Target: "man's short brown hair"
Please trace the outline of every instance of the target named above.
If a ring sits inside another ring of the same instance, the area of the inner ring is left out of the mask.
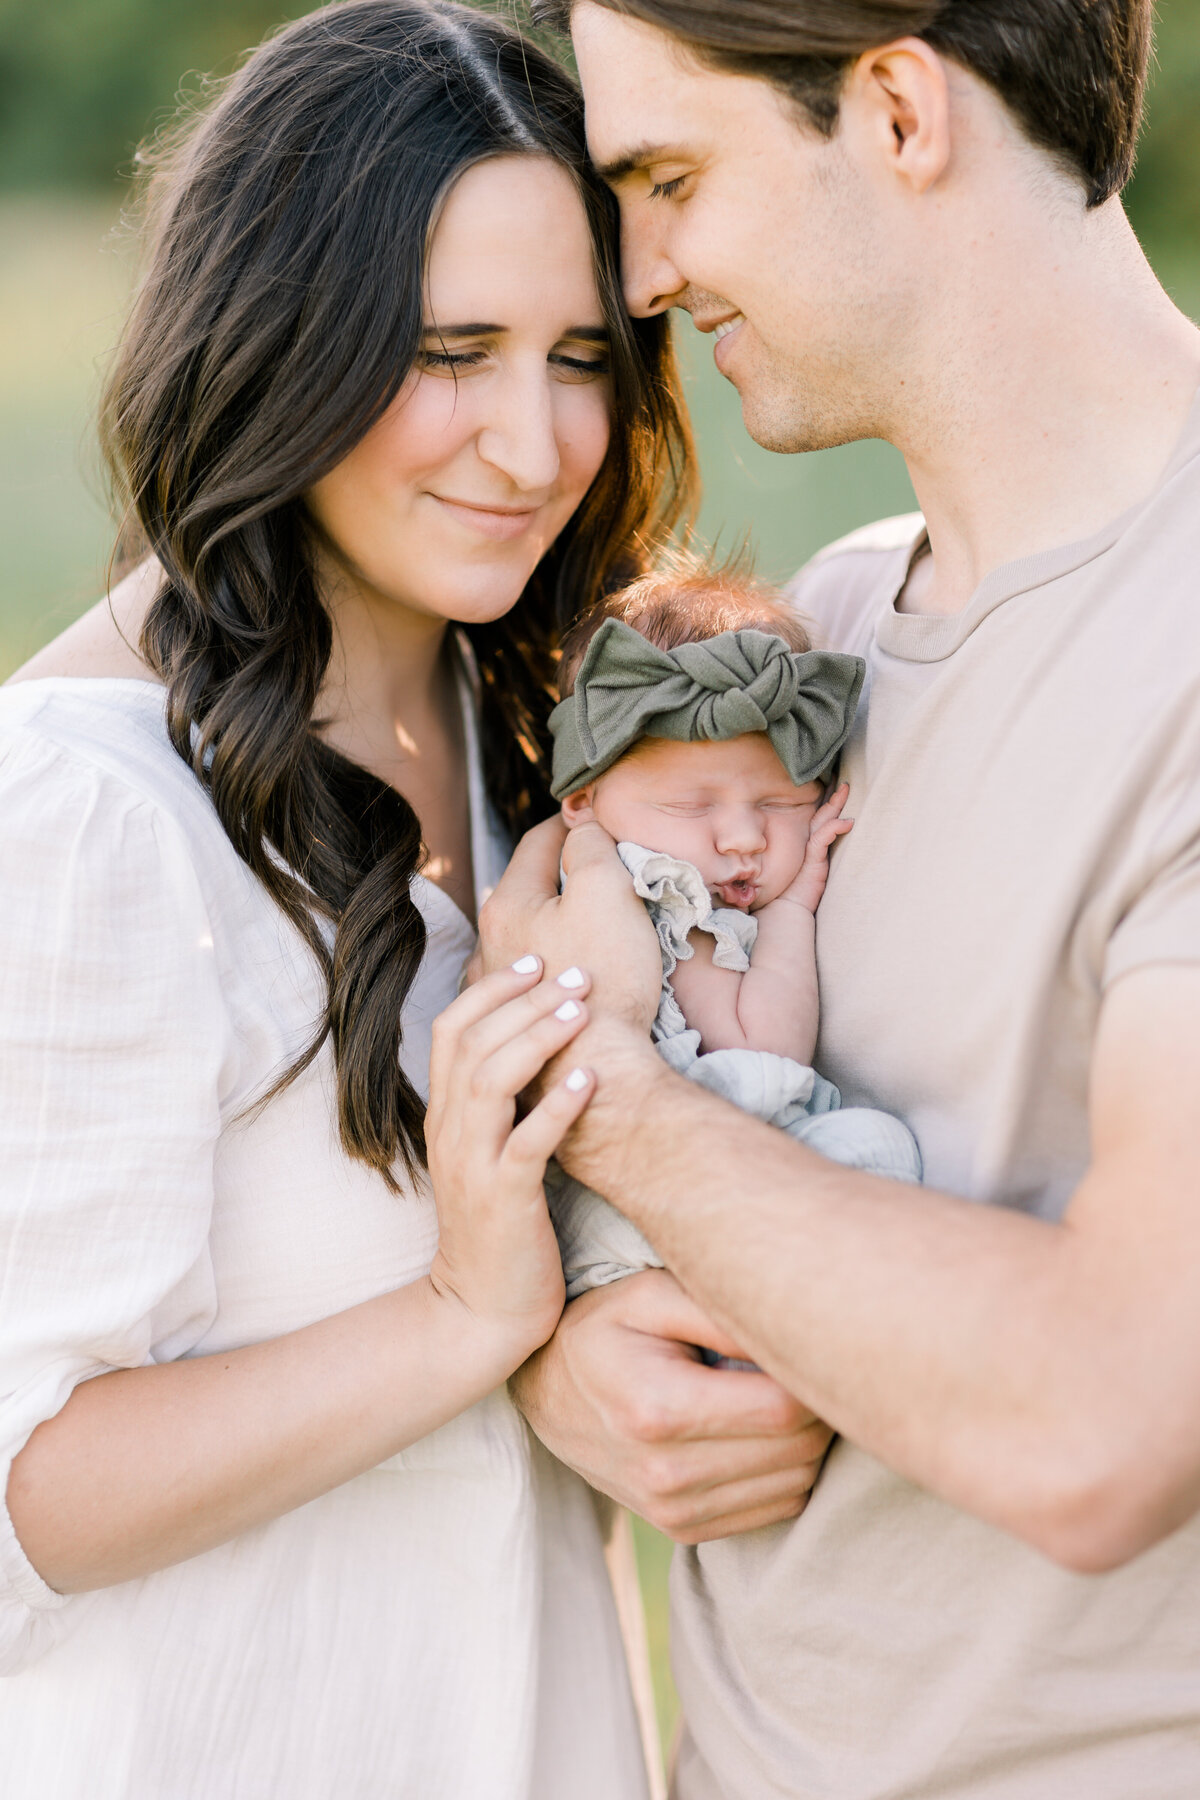
[[[985,81],[1001,98],[1029,138],[1082,180],[1090,208],[1101,204],[1123,187],[1132,170],[1152,33],[1152,0],[597,0],[611,10],[654,25],[679,38],[708,66],[772,81],[798,103],[813,126],[827,137],[836,130],[841,87],[850,65],[860,55],[898,37],[917,36]],[[573,0],[534,0],[534,18],[566,28]]]

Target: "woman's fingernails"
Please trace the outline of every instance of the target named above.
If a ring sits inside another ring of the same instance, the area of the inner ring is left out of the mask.
[[[568,1000],[556,1009],[554,1016],[561,1021],[568,1022],[579,1016],[581,1011],[580,1007],[573,1001]]]
[[[566,1077],[564,1085],[569,1091],[577,1093],[587,1086],[589,1078],[587,1072],[582,1068],[576,1068]]]
[[[535,956],[530,954],[520,957],[512,966],[512,971],[520,975],[532,974],[539,968],[539,959]]]
[[[578,967],[572,966],[560,974],[557,978],[558,985],[570,990],[576,990],[584,985],[585,978],[582,972]]]

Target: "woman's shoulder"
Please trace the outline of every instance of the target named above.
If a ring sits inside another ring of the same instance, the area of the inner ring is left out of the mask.
[[[36,769],[41,799],[48,809],[83,782],[111,804],[126,806],[140,801],[174,810],[192,787],[204,799],[194,776],[174,751],[165,726],[165,690],[153,681],[121,677],[49,676],[18,681],[0,689],[0,805],[5,790]]]
[[[51,677],[152,679],[152,673],[137,651],[144,621],[158,589],[162,572],[157,562],[149,558],[128,572],[103,598],[35,654],[11,677],[5,687],[16,687]]]
[[[194,888],[214,915],[246,908],[253,879],[224,832],[204,786],[173,747],[166,728],[164,688],[148,679],[49,676],[0,687],[0,858],[31,899],[35,870],[53,883],[63,880],[68,868],[85,869],[98,890],[126,892],[141,884],[147,904],[157,889],[169,906],[168,892]]]

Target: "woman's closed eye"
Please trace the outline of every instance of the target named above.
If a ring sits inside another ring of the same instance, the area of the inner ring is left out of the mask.
[[[556,369],[566,374],[569,378],[583,380],[592,380],[601,378],[609,374],[610,362],[607,355],[592,356],[569,354],[562,351],[554,351],[549,358],[550,364]]]
[[[436,351],[425,349],[420,352],[419,360],[422,367],[428,370],[455,371],[470,369],[477,366],[485,360],[486,352],[482,350],[451,352],[446,350]]]
[[[607,355],[573,354],[556,349],[548,357],[548,363],[555,372],[572,380],[597,380],[609,374],[610,363]],[[482,348],[458,351],[426,348],[419,353],[419,365],[429,372],[452,373],[466,372],[479,367],[488,360],[489,352]]]
[[[668,180],[651,183],[648,196],[650,200],[670,199],[678,195],[686,178],[680,176]]]

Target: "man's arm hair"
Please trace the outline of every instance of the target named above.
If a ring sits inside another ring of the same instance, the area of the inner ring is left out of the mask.
[[[1103,1006],[1092,1065],[1093,1161],[1059,1223],[845,1170],[648,1061],[627,1028],[599,1023],[579,1045],[599,1074],[598,1092],[562,1156],[573,1172],[611,1197],[641,1227],[689,1293],[767,1372],[837,1430],[903,1475],[1078,1571],[1117,1567],[1181,1525],[1200,1505],[1200,1206],[1200,965],[1134,971],[1115,983]]]

